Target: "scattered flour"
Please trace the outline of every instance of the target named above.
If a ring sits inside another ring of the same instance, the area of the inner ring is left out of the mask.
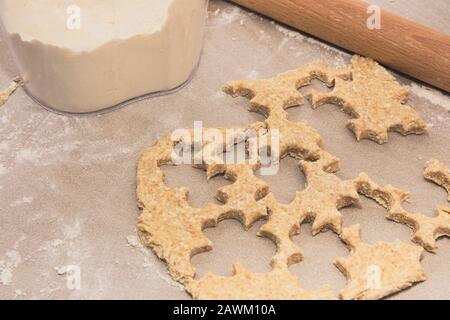
[[[14,298],[17,298],[21,296],[26,296],[26,293],[19,289],[16,289],[15,292]]]
[[[47,147],[36,145],[31,146],[30,148],[26,149],[19,150],[16,154],[15,158],[18,163],[32,163],[38,165],[44,165],[49,164],[53,162],[57,162],[61,160],[71,152],[78,150],[80,147],[81,143],[77,141],[69,141],[62,144],[56,144],[53,146]]]
[[[251,70],[247,76],[248,79],[258,79],[259,75],[259,74],[256,70],[252,70],[252,72]]]
[[[218,16],[221,10],[222,9],[217,9],[217,10],[213,12],[213,16]]]
[[[277,49],[279,51],[283,49],[286,44],[287,44],[289,40],[286,38],[284,38],[280,43]]]
[[[39,253],[40,252],[44,251],[48,251],[52,249],[53,249],[57,248],[64,243],[63,242],[61,239],[55,239],[51,241],[48,241],[44,242],[44,244],[38,248]]]
[[[332,46],[311,37],[305,36],[301,33],[295,29],[291,29],[280,24],[275,21],[271,21],[271,23],[275,28],[278,31],[284,36],[284,38],[281,43],[279,49],[283,48],[287,41],[293,39],[301,42],[320,47],[320,49],[324,49],[327,53],[332,55],[333,58],[336,65],[343,65],[347,64],[346,57],[347,59],[350,55]],[[290,46],[289,50],[294,50],[296,49]]]
[[[176,288],[180,291],[185,291],[185,289],[182,285],[175,281],[166,274],[159,271],[156,271],[156,273],[160,279],[161,279],[171,286],[175,287]]]
[[[9,251],[6,253],[6,257],[4,260],[0,260],[0,283],[6,286],[10,285],[12,283],[13,275],[13,270],[19,266],[22,261],[22,257],[18,251],[12,250],[13,251]]]
[[[133,234],[134,235],[128,235],[126,238],[128,248],[129,247],[135,248],[136,249],[142,254],[143,258],[143,262],[142,267],[147,268],[154,268],[155,264],[151,261],[155,258],[153,254],[147,247],[143,246],[139,239],[137,235]]]
[[[238,7],[234,7],[231,9],[218,9],[211,14],[214,18],[214,23],[218,23],[222,25],[229,24],[235,21],[243,21],[244,15],[245,17],[245,12],[241,9]]]
[[[5,124],[9,123],[9,119],[5,116],[1,116],[0,118],[0,122],[1,124]]]
[[[136,248],[142,246],[140,242],[138,237],[135,235],[130,235],[126,237],[127,243],[128,246]]]
[[[119,158],[132,156],[142,148],[142,140],[133,144],[125,145],[118,147],[111,148],[112,140],[106,139],[102,139],[86,141],[74,140],[67,136],[66,141],[57,142],[52,145],[47,141],[38,141],[29,145],[28,147],[20,150],[11,150],[10,154],[14,157],[12,160],[20,164],[29,164],[42,167],[43,166],[58,164],[69,161],[79,164],[91,164],[96,162],[115,161]],[[4,149],[9,149],[8,145],[3,146],[0,142],[0,150]],[[77,132],[80,132],[81,128],[76,128]]]
[[[40,155],[40,153],[36,150],[26,149],[22,149],[24,150],[19,150],[16,155],[16,161],[20,163],[31,162],[35,161]]]
[[[15,201],[10,204],[10,207],[17,207],[21,205],[28,204],[32,203],[34,199],[32,196],[26,196],[21,199],[19,199]]]
[[[134,248],[138,248],[144,257],[144,261],[142,266],[145,268],[151,268],[153,271],[155,268],[155,264],[150,260],[155,258],[149,249],[142,245],[137,235],[128,235],[126,238],[127,242],[127,246]],[[182,285],[175,281],[165,272],[160,271],[155,269],[155,273],[159,276],[158,277],[171,286],[175,287],[181,291],[185,291],[185,289]]]
[[[136,235],[130,235],[126,237],[128,247],[129,246],[138,249],[144,257],[144,261],[142,265],[145,268],[151,268],[152,272],[156,272],[157,276],[169,285],[174,287],[181,291],[185,291],[185,288],[180,284],[172,279],[167,273],[168,272],[163,272],[159,270],[155,270],[156,266],[152,261],[155,257],[151,251],[147,247],[143,246]]]
[[[208,99],[212,101],[217,101],[215,100],[223,99],[226,95],[226,94],[222,92],[224,91],[218,90],[213,93],[214,94],[208,95]]]
[[[311,37],[304,37],[305,42],[309,43],[310,44],[318,46],[323,49],[331,53],[334,53],[341,56],[348,56],[350,55],[336,48],[321,41],[315,39]]]
[[[12,273],[11,269],[7,268],[3,268],[1,271],[0,276],[0,283],[2,283],[4,285],[10,285],[12,281]]]
[[[275,26],[276,29],[280,32],[287,38],[303,39],[305,38],[303,35],[296,31],[286,28],[279,24],[274,21],[272,21],[271,24]]]
[[[450,111],[450,97],[446,95],[435,89],[434,89],[414,83],[412,83],[409,87],[410,90],[413,94],[430,102],[433,104],[441,106]]]
[[[67,225],[69,224],[64,225],[63,229],[65,239],[72,240],[78,237],[81,233],[81,228],[80,223],[78,220],[72,225]]]

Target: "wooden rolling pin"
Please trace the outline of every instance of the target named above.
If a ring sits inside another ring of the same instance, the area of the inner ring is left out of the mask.
[[[237,4],[267,16],[341,47],[364,56],[370,57],[391,68],[435,86],[450,93],[450,35],[440,32],[385,11],[381,9],[381,29],[370,30],[366,24],[371,14],[368,10],[369,5],[362,0],[230,0]]]

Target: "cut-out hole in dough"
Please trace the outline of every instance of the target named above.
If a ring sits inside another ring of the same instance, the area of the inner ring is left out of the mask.
[[[337,235],[332,232],[323,232],[314,237],[311,237],[311,224],[303,224],[299,235],[293,238],[294,243],[300,247],[305,259],[301,262],[290,266],[291,272],[300,279],[302,287],[308,290],[316,290],[329,285],[336,295],[340,290],[345,287],[346,282],[345,278],[334,265],[336,257],[348,255],[348,251]]]
[[[232,271],[232,267],[235,263],[239,263],[251,272],[269,272],[271,269],[270,262],[275,250],[275,246],[271,240],[256,235],[264,221],[259,221],[248,231],[244,230],[241,223],[231,219],[220,222],[218,226],[214,228],[209,228],[204,230],[205,235],[212,241],[214,249],[212,251],[197,255],[192,258],[192,262],[197,271],[197,280],[209,272],[211,272],[217,275],[230,276]]]
[[[300,93],[304,96],[308,96],[306,95],[311,92],[313,89],[317,91],[325,93],[329,93],[333,91],[334,87],[335,86],[330,87],[328,86],[323,82],[317,79],[313,79],[310,85],[299,88]]]
[[[164,170],[166,184],[170,187],[186,187],[189,191],[189,197],[188,201],[191,206],[195,208],[202,208],[211,203],[222,204],[214,198],[214,197],[218,189],[232,183],[223,178],[223,176],[217,176],[207,182],[205,170],[194,168],[188,165],[181,165],[179,166],[162,166],[163,172]]]
[[[297,191],[302,191],[305,187],[305,179],[304,175],[299,167],[299,160],[290,157],[286,157],[280,161],[279,166],[279,170],[277,175],[262,175],[258,174],[258,177],[262,180],[270,184],[270,190],[276,197],[276,198],[280,203],[287,204],[291,203],[294,199]]]
[[[342,213],[346,217],[344,221],[344,227],[349,227],[355,224],[360,224],[364,232],[364,239],[369,243],[375,243],[378,241],[393,242],[398,239],[406,243],[410,243],[411,231],[403,225],[394,223],[386,218],[386,209],[385,209],[374,201],[363,196],[361,196],[361,206],[355,206],[342,209]]]

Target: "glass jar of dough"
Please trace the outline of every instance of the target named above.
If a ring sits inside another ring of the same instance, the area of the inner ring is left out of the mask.
[[[208,0],[4,0],[0,0],[0,17],[5,35],[23,78],[25,90],[36,100],[44,106],[54,110],[69,113],[91,113],[120,106],[135,99],[157,94],[169,93],[183,86],[191,77],[197,66],[201,53]]]

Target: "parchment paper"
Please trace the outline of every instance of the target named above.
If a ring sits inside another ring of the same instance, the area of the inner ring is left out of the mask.
[[[135,201],[135,169],[140,153],[155,142],[157,138],[177,128],[192,127],[195,121],[202,120],[205,126],[226,126],[246,124],[262,119],[259,115],[247,112],[247,100],[227,97],[219,90],[225,82],[238,79],[269,77],[320,58],[339,65],[349,61],[350,55],[221,1],[212,1],[202,61],[194,80],[183,90],[173,95],[142,101],[110,114],[96,117],[65,117],[48,112],[35,103],[20,89],[0,111],[0,298],[93,299],[189,299],[189,295],[167,275],[165,266],[151,251],[141,247],[137,241],[135,225],[139,213]],[[425,181],[422,176],[423,167],[428,158],[435,157],[450,165],[450,112],[444,108],[450,101],[447,96],[410,80],[398,77],[414,91],[409,102],[430,124],[429,135],[405,137],[392,133],[388,144],[380,146],[370,141],[356,142],[352,133],[345,128],[346,116],[333,106],[324,106],[315,112],[307,105],[289,111],[291,119],[308,120],[322,135],[326,149],[341,159],[342,168],[338,175],[345,179],[355,178],[360,172],[366,172],[380,184],[390,184],[412,192],[412,201],[407,208],[433,216],[438,205],[450,205],[443,189]],[[214,251],[194,257],[193,262],[201,276],[210,271],[223,275],[230,275],[232,263],[239,262],[255,273],[267,271],[275,247],[269,240],[255,236],[261,222],[246,233],[237,221],[224,221],[216,229],[207,229],[206,234],[214,242]],[[331,231],[311,238],[310,225],[304,225],[296,241],[305,252],[305,260],[291,269],[306,289],[316,289],[328,284],[337,292],[345,285],[345,278],[332,264],[335,258],[348,255],[347,249]],[[429,277],[428,281],[393,297],[405,299],[450,299],[450,241],[444,239],[438,242],[440,249],[436,255],[426,253],[423,263]],[[369,242],[399,239],[409,241],[411,229],[385,220],[385,210],[365,199],[362,207],[343,210],[346,226],[356,223],[362,223],[364,239]],[[426,2],[419,0],[378,1],[373,2],[450,34],[450,4],[445,0]],[[192,190],[191,204],[201,206],[211,200],[216,189],[228,182],[218,177],[207,183],[204,172],[186,167],[166,168],[168,185],[188,186]],[[292,199],[296,190],[303,188],[304,179],[294,160],[284,160],[278,176],[264,177],[280,200],[287,202]],[[0,84],[7,84],[17,73],[4,41],[0,41]],[[79,290],[73,286],[73,269],[80,274]]]

